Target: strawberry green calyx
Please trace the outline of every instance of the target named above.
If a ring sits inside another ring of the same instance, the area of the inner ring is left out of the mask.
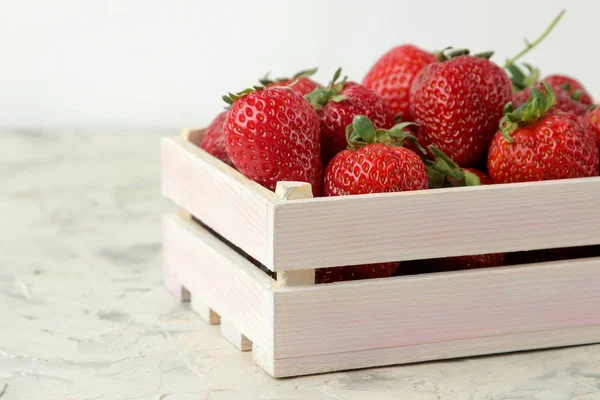
[[[318,67],[314,68],[300,71],[293,75],[291,78],[287,77],[282,77],[271,79],[269,77],[269,72],[266,73],[263,78],[259,79],[259,82],[264,86],[275,83],[284,81],[288,81],[299,78],[304,77],[308,77],[314,75],[318,71]]]
[[[318,88],[304,97],[306,98],[316,110],[320,110],[330,101],[339,102],[345,99],[347,97],[340,94],[348,77],[346,75],[340,82],[336,82],[341,75],[342,70],[340,66],[336,71],[333,78],[326,87]]]
[[[506,69],[513,85],[513,91],[517,92],[523,89],[534,86],[536,82],[540,79],[540,70],[536,67],[532,66],[531,64],[523,63],[523,65],[527,71],[522,71],[524,70],[515,64],[511,64],[504,67]]]
[[[434,162],[426,158],[423,159],[428,175],[430,189],[438,188],[462,186],[477,186],[481,185],[480,178],[476,175],[459,167],[455,162],[442,151],[431,144],[428,148],[435,158]]]
[[[512,144],[511,134],[518,128],[531,123],[539,119],[556,104],[556,96],[554,90],[546,81],[542,81],[541,84],[544,92],[534,88],[531,89],[531,95],[526,102],[515,110],[511,102],[505,106],[504,115],[500,122],[500,130],[503,137]]]
[[[248,88],[236,93],[229,93],[223,96],[222,95],[222,100],[226,102],[229,106],[231,105],[237,100],[241,97],[254,91],[258,90],[262,90],[265,88],[262,86],[253,86],[252,88]]]
[[[425,154],[426,150],[421,146],[416,137],[413,136],[410,131],[405,130],[405,127],[416,124],[409,122],[400,123],[389,129],[376,129],[368,117],[361,115],[357,115],[353,118],[353,122],[346,127],[346,138],[349,144],[348,148],[353,150],[372,144],[383,144],[389,146],[403,147],[404,140],[410,140]]]
[[[466,55],[470,55],[470,50],[465,48],[461,49],[455,49],[451,47],[447,47],[439,51],[436,51],[434,54],[439,62],[447,61],[453,58]],[[482,53],[473,54],[473,56],[481,58],[489,59],[493,56],[494,52],[492,51],[480,52]]]

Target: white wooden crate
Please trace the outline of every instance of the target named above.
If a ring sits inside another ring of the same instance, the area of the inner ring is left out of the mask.
[[[314,285],[314,268],[462,255],[600,244],[600,178],[596,178],[313,199],[308,183],[280,183],[276,194],[251,181],[187,141],[185,136],[163,140],[163,193],[187,212],[164,217],[164,255],[165,281],[170,291],[183,300],[191,298],[193,309],[211,323],[221,323],[222,334],[244,351],[252,349],[255,361],[272,376],[282,377],[356,368],[578,344],[600,342],[600,258],[593,258],[516,266]],[[275,280],[252,264],[240,249],[277,274]],[[190,214],[230,242],[226,242],[191,219]]]

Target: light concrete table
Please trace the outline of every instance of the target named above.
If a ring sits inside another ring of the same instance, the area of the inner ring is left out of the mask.
[[[280,380],[272,379],[253,364],[250,353],[240,353],[221,337],[217,327],[205,325],[187,306],[172,299],[161,286],[160,214],[171,207],[159,194],[159,135],[125,134],[58,134],[34,131],[0,133],[0,400],[185,399],[380,399],[458,399],[462,400],[495,399],[583,400],[600,399],[600,345],[372,369]]]

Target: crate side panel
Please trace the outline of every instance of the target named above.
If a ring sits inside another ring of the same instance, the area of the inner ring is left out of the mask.
[[[310,356],[279,359],[274,360],[274,370],[272,374],[277,377],[284,377],[313,374],[352,369],[399,364],[485,355],[501,353],[595,343],[600,342],[600,325],[591,327],[571,328],[550,331],[534,332],[486,337],[453,341],[429,343],[407,346],[393,347]]]
[[[600,325],[600,257],[567,262],[558,262],[526,266],[507,267],[390,278],[275,290],[275,358],[283,358],[429,343],[577,327]]]
[[[170,199],[265,265],[270,266],[269,258],[267,205],[270,199],[275,198],[274,193],[247,179],[237,172],[187,141],[179,138],[165,138],[162,144],[162,185],[164,195]]]
[[[379,194],[281,202],[275,204],[273,217],[274,263],[279,270],[302,269],[475,254],[600,244],[600,178],[580,179],[420,191],[389,194]]]
[[[193,300],[197,295],[203,304],[225,318],[243,334],[262,348],[273,349],[273,294],[270,288],[273,281],[261,271],[207,231],[198,225],[177,215],[168,214],[163,217],[163,240],[164,262],[174,278],[189,291]]]

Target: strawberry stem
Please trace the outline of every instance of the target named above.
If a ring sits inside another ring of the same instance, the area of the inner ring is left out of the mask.
[[[516,55],[506,61],[505,68],[507,68],[515,63],[519,59],[529,52],[529,51],[535,47],[548,36],[548,35],[554,28],[562,18],[566,11],[563,9],[543,33],[543,34],[534,41],[530,42],[525,38],[525,43],[526,47],[520,52]]]

